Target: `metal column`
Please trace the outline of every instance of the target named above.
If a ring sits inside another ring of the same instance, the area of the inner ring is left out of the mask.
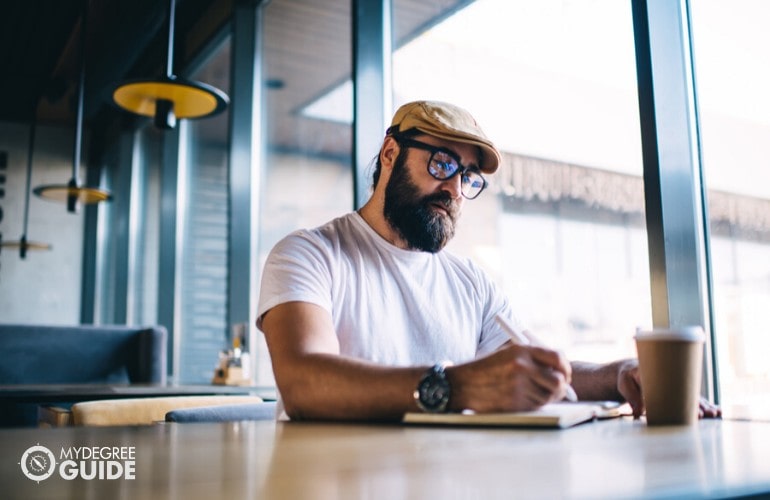
[[[391,0],[353,0],[353,7],[353,112],[354,208],[360,208],[368,199],[369,182],[366,176],[366,171],[374,155],[378,152],[391,114],[392,106],[391,56],[392,50],[391,17]]]

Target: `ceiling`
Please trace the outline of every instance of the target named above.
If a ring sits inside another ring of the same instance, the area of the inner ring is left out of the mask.
[[[106,95],[108,86],[133,76],[161,76],[165,71],[168,34],[168,2],[156,0],[26,0],[4,2],[0,22],[0,120],[12,122],[30,122],[35,115],[40,123],[65,125],[73,122],[77,101],[75,92],[80,71],[82,34],[81,23],[83,12],[87,12],[85,47],[85,87],[84,109],[87,117],[92,117],[109,103]],[[176,30],[179,34],[191,26],[191,12],[201,13],[219,2],[212,0],[177,0]]]
[[[11,121],[30,121],[37,99],[45,95],[51,103],[60,101],[67,86],[67,81],[72,75],[66,74],[71,68],[62,67],[66,62],[62,58],[80,14],[80,3],[72,0],[30,0],[23,2],[5,2],[0,20],[0,70],[2,74],[0,81],[0,120]]]
[[[303,114],[305,107],[350,82],[353,62],[351,21],[352,13],[351,0],[271,0],[264,9],[263,56],[263,74],[266,82],[280,85],[266,85],[266,117],[268,141],[272,149],[295,152],[316,156],[323,156],[350,159],[352,131],[351,123],[310,118]],[[393,44],[396,49],[414,38],[448,15],[474,0],[393,0]],[[349,91],[346,96],[349,101],[336,103],[339,107],[348,108],[348,121],[352,112],[352,96]]]
[[[165,73],[168,45],[168,2],[159,0],[25,0],[4,2],[0,21],[0,121],[29,122],[35,117],[40,124],[72,126],[75,121],[77,86],[81,60],[82,14],[86,12],[84,111],[87,126],[98,118],[127,115],[111,104],[109,90],[115,84],[130,78],[160,76]],[[269,94],[271,142],[278,147],[291,148],[309,137],[328,135],[328,127],[344,127],[340,124],[322,123],[299,116],[298,110],[350,78],[351,66],[351,0],[271,0],[265,9],[264,76]],[[176,72],[193,58],[209,38],[229,20],[234,0],[176,0],[174,63]],[[445,16],[473,0],[394,0],[394,43],[397,47],[416,36]],[[227,91],[229,84],[229,43],[195,78]],[[211,118],[205,126],[224,136],[227,127]],[[349,147],[349,138],[340,136],[339,141]]]

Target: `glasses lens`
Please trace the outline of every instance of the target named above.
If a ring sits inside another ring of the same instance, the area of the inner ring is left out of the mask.
[[[439,180],[445,180],[453,177],[460,168],[456,160],[449,155],[441,151],[437,151],[432,156],[428,166],[429,173],[435,178]]]
[[[479,173],[472,171],[467,171],[462,174],[461,192],[467,199],[472,199],[476,197],[482,192],[486,185],[484,178]]]

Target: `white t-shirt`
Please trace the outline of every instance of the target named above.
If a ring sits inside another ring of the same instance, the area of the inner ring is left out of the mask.
[[[442,361],[461,363],[492,352],[509,339],[494,318],[499,312],[521,329],[507,299],[483,271],[469,260],[458,257],[445,250],[437,253],[403,250],[384,240],[355,211],[314,229],[296,231],[279,242],[270,253],[263,271],[258,310],[258,328],[265,312],[282,303],[300,301],[316,304],[330,313],[339,342],[340,354],[392,366],[430,365]]]

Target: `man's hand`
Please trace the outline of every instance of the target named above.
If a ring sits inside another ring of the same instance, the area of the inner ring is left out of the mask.
[[[722,418],[722,412],[720,407],[710,402],[705,398],[701,398],[699,404],[699,418]]]
[[[642,390],[638,364],[637,360],[626,360],[618,364],[617,379],[617,389],[620,394],[631,406],[634,418],[639,418],[645,411],[642,395]],[[721,409],[704,398],[700,398],[699,405],[699,418],[720,418],[722,414]]]
[[[617,378],[617,390],[621,396],[631,407],[634,419],[638,418],[643,414],[645,409],[642,395],[641,382],[637,360],[632,359],[623,361],[618,363]]]
[[[489,355],[465,364],[447,368],[447,372],[452,388],[452,398],[449,403],[452,410],[471,409],[478,412],[513,411],[522,411],[535,409],[549,402],[562,399],[566,392],[566,387],[571,379],[571,367],[563,355],[556,351],[539,347],[516,345],[508,345]]]

